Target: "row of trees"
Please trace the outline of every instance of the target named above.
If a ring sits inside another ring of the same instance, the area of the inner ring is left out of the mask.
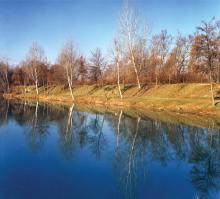
[[[1,90],[5,92],[10,91],[10,87],[16,85],[35,85],[37,94],[39,93],[38,89],[40,86],[65,85],[69,88],[72,98],[74,99],[73,91],[74,85],[83,84],[95,84],[98,86],[102,86],[106,84],[117,84],[120,97],[123,98],[121,90],[121,86],[127,84],[136,84],[140,90],[142,84],[186,83],[184,82],[212,82],[220,82],[220,21],[213,19],[208,22],[202,22],[200,26],[196,28],[196,32],[192,35],[188,36],[184,36],[179,32],[175,38],[163,29],[159,34],[151,35],[150,26],[141,24],[136,11],[127,5],[123,9],[119,18],[118,29],[113,40],[108,56],[104,57],[100,49],[98,48],[91,52],[90,58],[86,59],[75,46],[73,41],[67,41],[63,46],[59,53],[56,64],[50,64],[45,55],[43,48],[36,42],[32,44],[25,59],[16,67],[10,67],[7,59],[3,59],[0,63],[0,74]]]

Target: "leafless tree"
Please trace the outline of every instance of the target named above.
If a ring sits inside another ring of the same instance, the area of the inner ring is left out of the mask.
[[[91,55],[90,62],[91,63],[90,70],[90,79],[91,77],[92,81],[95,81],[97,85],[98,80],[101,78],[101,83],[103,87],[103,75],[102,73],[104,69],[106,64],[100,48],[98,48],[93,51],[91,51]]]
[[[217,48],[217,55],[218,59],[217,70],[217,81],[219,84],[220,80],[220,21],[219,19],[216,23],[217,32],[216,39],[216,43],[218,47]]]
[[[87,75],[88,75],[86,59],[82,56],[80,56],[80,58],[78,60],[79,69],[78,70],[78,81],[82,84],[86,83],[87,79]]]
[[[153,36],[151,46],[151,56],[154,57],[155,61],[155,80],[156,86],[158,83],[158,78],[161,72],[161,71],[165,64],[169,54],[170,46],[172,39],[172,37],[168,34],[166,30],[162,30],[160,34]]]
[[[213,74],[216,70],[216,69],[218,62],[218,53],[219,47],[217,42],[218,35],[217,37],[216,25],[214,22],[214,18],[209,22],[205,22],[203,21],[201,26],[197,27],[198,32],[196,36],[192,45],[192,50],[191,54],[195,57],[195,65],[198,69],[199,71],[208,75],[209,76],[211,93],[212,103],[213,106],[215,106],[214,92],[213,87]]]
[[[33,42],[30,48],[29,49],[25,62],[26,66],[26,72],[29,76],[34,82],[35,83],[35,87],[37,95],[39,94],[38,84],[39,82],[40,74],[39,65],[46,61],[43,48],[36,42]]]
[[[0,81],[4,88],[2,88],[2,89],[7,91],[8,93],[10,89],[9,78],[9,64],[7,59],[3,58],[0,62]]]
[[[125,50],[125,54],[128,54],[129,60],[131,63],[134,69],[137,81],[137,84],[139,89],[141,88],[138,70],[137,65],[135,58],[135,50],[138,40],[140,37],[140,28],[138,19],[137,14],[131,7],[129,7],[128,3],[126,3],[119,17],[119,31],[121,37],[122,37],[124,44],[125,42],[125,47],[124,52]]]
[[[171,53],[171,56],[174,60],[173,67],[173,71],[175,75],[177,83],[178,82],[180,81],[180,76],[185,72],[186,72],[189,61],[190,55],[190,39],[189,37],[185,37],[178,33],[178,35],[176,39],[174,48]]]
[[[120,63],[122,59],[122,47],[120,43],[121,42],[116,39],[113,40],[113,45],[111,53],[113,58],[113,61],[116,66],[117,70],[117,82],[120,98],[122,99],[123,97],[120,84],[120,65],[121,65]]]
[[[73,83],[74,79],[77,72],[77,61],[78,55],[77,57],[77,52],[72,41],[67,41],[62,48],[58,58],[60,66],[64,69],[64,77],[66,80],[67,81],[70,92],[72,99],[73,100],[74,100],[73,89],[72,91]]]

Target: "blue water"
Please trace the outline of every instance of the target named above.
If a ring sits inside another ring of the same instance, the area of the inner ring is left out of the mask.
[[[133,117],[119,110],[114,113],[93,111],[86,112],[76,107],[55,107],[33,103],[29,105],[20,103],[8,102],[2,102],[0,109],[0,198],[12,199],[39,198],[135,198],[171,199],[220,198],[220,135],[217,129],[198,128],[184,124],[167,123],[151,119],[147,117],[143,118],[137,115]]]

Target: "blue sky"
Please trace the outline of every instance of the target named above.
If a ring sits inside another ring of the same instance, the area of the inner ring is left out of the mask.
[[[90,50],[100,47],[106,54],[116,30],[117,24],[117,18],[124,2],[123,0],[58,0],[0,0],[0,56],[6,56],[10,58],[11,63],[17,63],[24,58],[29,47],[33,41],[38,41],[44,47],[46,55],[51,62],[55,61],[62,43],[69,39],[73,39],[83,55],[89,56]],[[186,34],[194,33],[196,26],[200,24],[201,20],[209,20],[214,16],[220,19],[220,0],[130,0],[130,4],[139,10],[141,18],[151,24],[153,33],[159,32],[162,29],[167,29],[169,33],[175,35],[178,30]]]

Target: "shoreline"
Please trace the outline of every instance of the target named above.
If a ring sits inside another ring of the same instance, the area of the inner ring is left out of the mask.
[[[56,104],[72,105],[73,103],[81,105],[87,105],[108,107],[129,108],[147,111],[165,111],[195,115],[212,115],[220,118],[220,106],[212,107],[212,104],[210,94],[210,84],[205,84],[194,83],[190,84],[172,84],[153,86],[146,86],[140,89],[133,85],[126,85],[123,90],[123,100],[118,95],[118,89],[116,85],[108,85],[101,87],[91,85],[75,86],[73,89],[75,100],[72,99],[68,89],[63,86],[39,87],[39,95],[37,95],[34,86],[22,87],[15,87],[11,93],[4,94],[3,97],[7,99],[17,99],[25,101],[31,100],[34,101],[38,101]],[[220,84],[215,84],[214,89],[216,93],[220,92]]]
[[[163,122],[166,122],[174,124],[186,124],[192,126],[201,128],[220,129],[220,117],[216,115],[212,114],[200,114],[181,112],[165,110],[151,109],[143,109],[125,106],[105,106],[102,104],[75,103],[73,108],[79,111],[92,112],[103,114],[108,113],[118,115],[122,111],[126,115],[133,117],[137,117],[146,118]],[[51,101],[39,98],[38,99],[34,98],[18,98],[12,97],[7,100],[11,100],[17,103],[25,102],[26,103],[35,106],[36,102],[43,105],[46,104],[50,106],[58,106],[71,107],[72,103],[69,101]]]
[[[105,99],[95,96],[76,96],[74,101],[69,97],[49,95],[45,95],[41,94],[39,96],[33,95],[24,95],[12,93],[2,95],[4,98],[10,100],[34,101],[44,102],[53,104],[68,105],[72,105],[73,103],[81,105],[100,106],[104,107],[123,108],[133,109],[147,111],[166,111],[183,114],[202,115],[206,116],[211,115],[220,117],[220,108],[216,107],[209,107],[205,108],[200,106],[195,103],[195,105],[191,104],[190,108],[189,106],[184,105],[189,99],[162,98],[148,98],[142,99],[137,97],[131,98],[123,98],[125,99],[115,98]],[[184,103],[176,106],[176,104],[182,101]],[[204,99],[200,99],[201,102]]]

